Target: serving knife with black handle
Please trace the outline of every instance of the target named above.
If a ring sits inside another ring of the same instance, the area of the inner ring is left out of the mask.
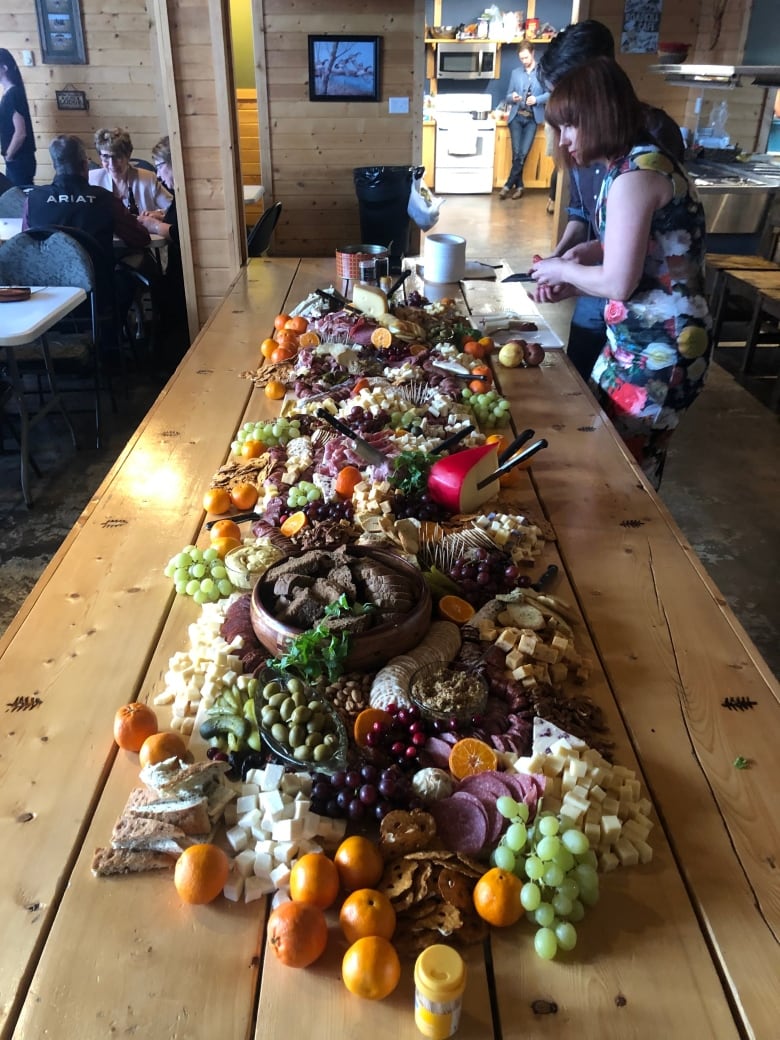
[[[362,438],[343,422],[332,415],[325,408],[319,408],[315,414],[338,432],[349,439],[354,443],[356,453],[370,465],[379,466],[387,463],[387,457]]]

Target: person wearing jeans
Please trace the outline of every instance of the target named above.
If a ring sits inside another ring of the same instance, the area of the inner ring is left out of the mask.
[[[506,182],[499,193],[499,199],[503,201],[510,197],[520,199],[523,193],[523,167],[534,140],[537,126],[544,122],[544,105],[549,96],[549,92],[544,91],[538,77],[533,45],[523,43],[517,51],[521,65],[512,72],[505,101],[508,106],[508,125],[512,146],[512,165]]]

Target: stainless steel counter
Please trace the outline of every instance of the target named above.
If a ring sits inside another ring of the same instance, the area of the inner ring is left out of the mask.
[[[721,163],[708,160],[692,160],[686,163],[686,168],[693,178],[703,205],[709,234],[736,234],[753,235],[761,232],[773,197],[780,189],[780,167],[768,160],[758,159],[745,162]]]

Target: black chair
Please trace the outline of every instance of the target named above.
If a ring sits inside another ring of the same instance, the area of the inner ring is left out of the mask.
[[[282,202],[277,202],[263,213],[249,233],[247,246],[249,257],[260,257],[267,251],[270,245],[271,239],[282,210]]]
[[[0,194],[0,218],[15,218],[23,216],[26,198],[25,193],[21,188],[15,186]]]

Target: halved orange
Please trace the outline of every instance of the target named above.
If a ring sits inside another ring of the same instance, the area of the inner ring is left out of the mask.
[[[467,776],[497,768],[498,760],[495,751],[486,743],[475,738],[466,737],[456,742],[451,749],[449,757],[449,770],[456,779],[460,780]]]
[[[300,348],[313,347],[321,344],[322,341],[320,336],[316,331],[310,330],[312,331],[306,331],[299,335],[298,341]]]
[[[391,346],[393,338],[392,334],[389,329],[379,325],[372,333],[371,338],[371,344],[378,348],[385,349]]]
[[[361,711],[356,717],[353,728],[353,734],[355,742],[358,746],[363,747],[367,746],[366,741],[367,734],[372,731],[374,724],[378,722],[389,726],[392,722],[392,718],[389,713],[381,709],[369,707]]]
[[[291,538],[306,525],[308,519],[304,511],[300,510],[290,514],[280,527],[280,532],[286,537]]]
[[[455,623],[461,625],[468,621],[475,613],[474,607],[466,600],[456,595],[449,594],[442,597],[438,602],[438,610],[442,617]]]

